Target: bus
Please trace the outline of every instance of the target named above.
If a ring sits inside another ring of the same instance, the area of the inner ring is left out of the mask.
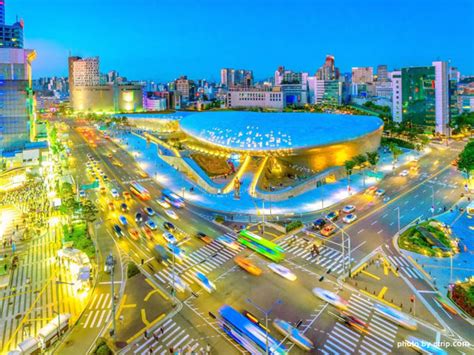
[[[268,337],[269,354],[287,354],[287,351],[284,345],[279,342],[261,328],[229,305],[225,305],[220,308],[219,313],[221,317],[221,322],[220,324],[225,333],[228,335],[238,343],[246,350],[252,354],[265,353],[267,340]]]
[[[164,189],[166,190],[162,190],[162,198],[171,205],[176,208],[183,208],[185,204],[184,203],[184,199],[175,193],[171,192],[173,191],[168,190]]]
[[[238,241],[243,245],[259,253],[275,262],[279,262],[283,260],[285,256],[284,254],[284,250],[278,245],[269,241],[264,238],[250,232],[246,230],[241,230],[239,234]]]
[[[130,191],[138,197],[143,200],[148,200],[150,199],[150,195],[148,191],[143,186],[136,182],[132,182],[130,185]]]

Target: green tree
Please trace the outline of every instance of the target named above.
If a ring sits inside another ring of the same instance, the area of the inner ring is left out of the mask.
[[[344,163],[344,165],[346,173],[348,180],[348,190],[350,187],[350,177],[352,174],[352,172],[356,164],[353,160],[346,160]]]
[[[91,200],[87,199],[82,202],[81,207],[81,215],[82,219],[83,219],[89,223],[91,223],[95,221],[97,216],[98,210],[96,206]]]
[[[354,162],[356,166],[360,167],[366,163],[367,161],[367,157],[365,155],[361,154],[354,156],[352,159]]]
[[[457,164],[458,170],[467,174],[468,180],[470,177],[473,170],[474,172],[474,140],[471,140],[464,148],[462,152],[460,153],[458,162]]]
[[[370,164],[374,170],[380,158],[379,153],[376,151],[372,152],[367,152],[366,154],[368,163]]]
[[[398,157],[402,154],[402,150],[396,145],[392,142],[389,145],[389,150],[391,151],[393,158],[394,161],[397,161]]]

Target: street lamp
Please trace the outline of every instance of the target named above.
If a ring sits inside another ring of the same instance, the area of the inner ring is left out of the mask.
[[[115,300],[114,283],[114,274],[116,261],[113,256],[111,252],[107,257],[105,263],[108,268],[109,268],[111,275],[111,291],[112,295],[111,299],[112,305],[112,318],[113,326],[111,332],[111,336],[115,337],[116,324],[115,315],[116,310],[115,309],[116,304]]]
[[[400,207],[398,207],[394,210],[397,210],[397,214],[398,230],[398,235],[400,235],[400,228],[401,230],[400,223]]]
[[[434,186],[430,185],[428,186],[431,188],[432,192],[432,213],[434,216],[435,208],[435,193]]]
[[[346,266],[344,261],[345,253],[345,243],[344,236],[346,235],[347,239],[348,249],[348,253],[349,261],[348,259],[349,268],[348,272],[350,278],[351,276],[351,244],[350,235],[343,230],[345,229],[340,227],[336,224],[332,220],[328,219],[329,222],[339,230],[341,231],[341,236],[342,240],[341,242],[341,246],[343,257],[342,256],[343,267],[343,271],[345,274],[346,270]]]
[[[269,354],[269,350],[268,337],[269,336],[268,331],[268,317],[272,312],[276,306],[282,304],[283,302],[279,299],[278,299],[272,304],[270,308],[266,310],[262,308],[251,300],[252,299],[248,298],[246,299],[247,303],[248,303],[252,305],[258,310],[265,316],[265,329],[266,335],[265,339],[266,347],[266,354]]]

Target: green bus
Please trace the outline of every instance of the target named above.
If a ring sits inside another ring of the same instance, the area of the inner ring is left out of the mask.
[[[275,262],[281,262],[284,258],[284,250],[278,245],[269,241],[264,238],[250,232],[246,230],[241,230],[239,234],[238,241],[243,245],[259,253]]]

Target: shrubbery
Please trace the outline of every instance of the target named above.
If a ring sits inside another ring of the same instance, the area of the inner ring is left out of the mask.
[[[393,143],[398,146],[404,148],[411,149],[415,149],[415,145],[412,143],[398,138],[390,137],[382,137],[381,143],[383,146],[387,146],[391,144],[389,143]]]
[[[140,273],[140,271],[135,263],[131,262],[129,262],[127,268],[127,278],[130,278]]]
[[[474,318],[474,284],[470,283],[464,283],[466,284],[460,283],[462,284],[455,284],[453,288],[451,297],[455,303],[467,313]]]
[[[291,231],[299,228],[303,226],[303,225],[302,221],[298,220],[295,220],[286,225],[286,231],[287,233]]]
[[[74,247],[84,252],[91,259],[95,257],[95,247],[92,241],[87,232],[87,227],[85,222],[77,222],[70,225],[63,225],[63,242],[73,242]]]

